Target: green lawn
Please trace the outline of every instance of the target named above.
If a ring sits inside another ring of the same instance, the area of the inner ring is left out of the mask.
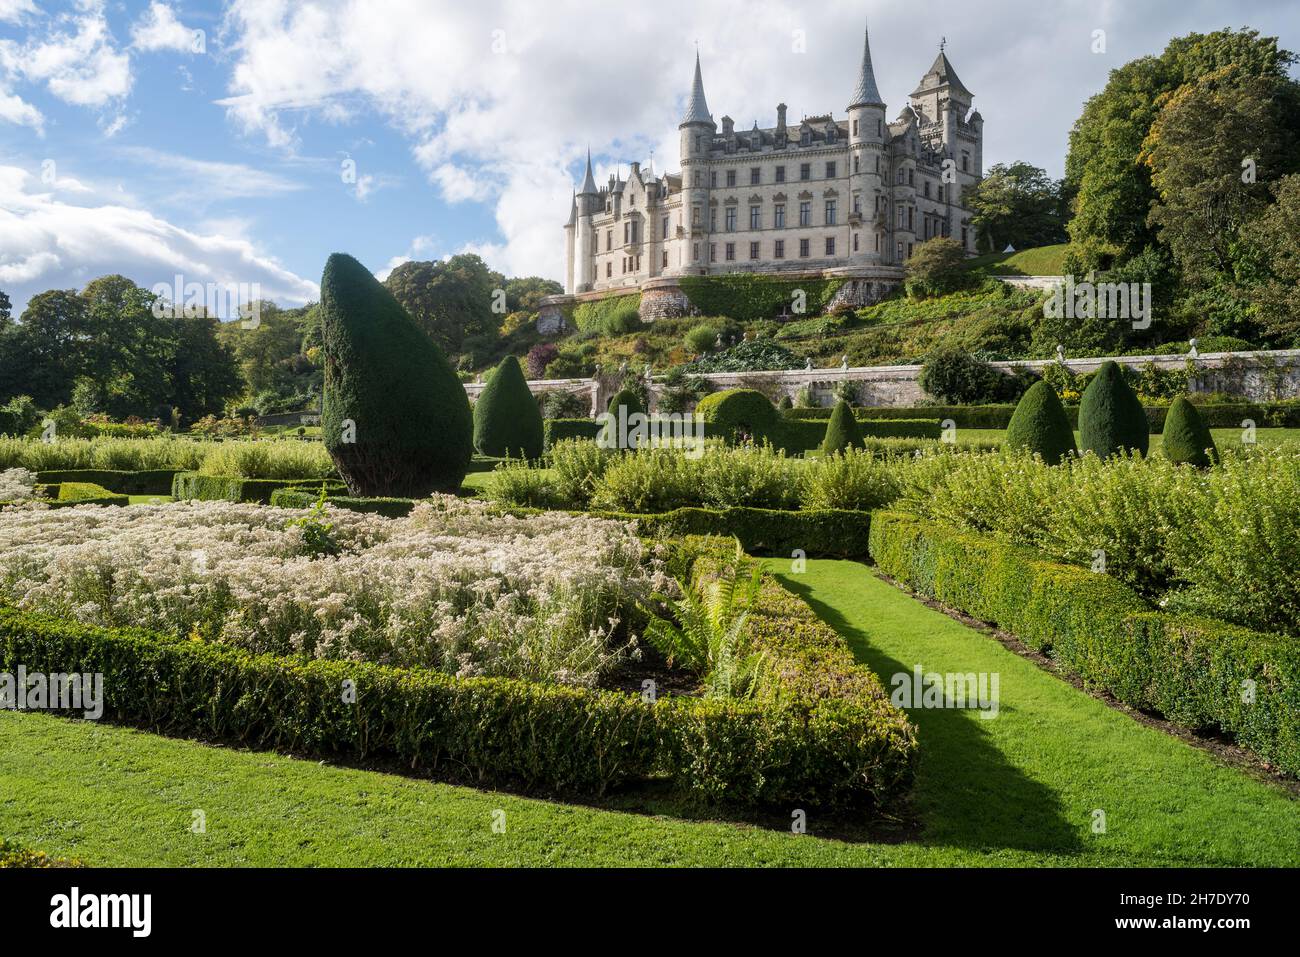
[[[986,275],[1056,276],[1063,274],[1063,261],[1067,244],[1058,244],[1021,250],[1011,253],[1001,253],[987,254],[967,261],[966,268],[978,271]]]
[[[811,561],[805,574],[781,576],[849,639],[860,658],[886,677],[921,662],[927,670],[997,672],[1001,677],[1001,714],[991,722],[961,710],[915,711],[923,752],[915,795],[919,834],[906,842],[827,839],[818,832],[854,833],[854,824],[810,814],[808,835],[792,835],[782,828],[683,818],[681,808],[642,793],[592,807],[537,800],[269,754],[211,747],[122,728],[25,713],[0,712],[0,835],[52,854],[83,857],[91,865],[349,865],[388,864],[545,865],[1234,865],[1299,863],[1300,805],[1280,788],[1253,778],[1159,731],[1141,726],[1002,648],[997,642],[917,603],[853,562]],[[190,833],[194,809],[205,811],[207,833]],[[1107,833],[1092,833],[1093,810],[1106,811]],[[493,811],[505,811],[506,833],[492,831]]]

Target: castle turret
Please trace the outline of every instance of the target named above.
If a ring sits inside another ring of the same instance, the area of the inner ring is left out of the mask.
[[[566,259],[565,280],[566,292],[570,294],[574,293],[575,280],[574,276],[576,261],[576,235],[578,210],[575,190],[571,203],[571,210],[565,228]]]
[[[690,232],[689,252],[682,258],[691,265],[687,269],[701,265],[703,236],[707,232],[708,186],[708,168],[709,152],[717,127],[709,112],[704,92],[699,55],[697,50],[694,77],[686,111],[679,127],[681,138],[682,188],[685,198],[682,211]]]
[[[595,280],[595,235],[592,219],[600,205],[600,197],[595,182],[592,168],[590,149],[588,149],[584,181],[575,198],[575,263],[570,293],[590,290]]]
[[[885,121],[885,107],[877,87],[871,56],[868,30],[864,27],[864,48],[856,82],[848,108],[850,162],[850,261],[855,264],[880,263],[882,249],[886,248],[882,225],[877,225],[877,211],[880,197],[884,194],[882,175],[886,171],[884,148],[888,133]]]

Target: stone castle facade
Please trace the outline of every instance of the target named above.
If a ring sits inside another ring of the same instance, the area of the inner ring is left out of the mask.
[[[942,48],[897,118],[890,122],[874,76],[869,37],[864,35],[863,55],[843,120],[824,114],[789,123],[786,104],[777,105],[775,127],[737,130],[731,117],[722,116],[720,129],[707,107],[698,52],[692,87],[680,125],[682,172],[654,176],[633,162],[627,179],[612,177],[598,189],[589,160],[564,228],[567,297],[583,299],[628,292],[673,292],[673,278],[738,272],[801,276],[844,276],[856,302],[870,302],[902,280],[902,267],[919,243],[937,236],[953,237],[974,253],[976,236],[963,198],[982,176],[983,120]]]

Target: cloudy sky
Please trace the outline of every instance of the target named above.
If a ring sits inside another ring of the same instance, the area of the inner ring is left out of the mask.
[[[600,181],[632,160],[676,169],[678,120],[699,44],[710,111],[734,117],[738,128],[774,124],[776,103],[786,101],[791,117],[846,111],[868,19],[879,87],[895,116],[946,38],[948,55],[986,120],[985,164],[1023,159],[1061,175],[1068,131],[1084,100],[1104,85],[1108,71],[1187,32],[1248,25],[1300,50],[1300,3],[1295,0],[1055,0],[888,0],[583,0],[14,0],[0,0],[0,286],[20,308],[35,291],[77,287],[106,272],[123,272],[145,287],[174,281],[259,284],[263,295],[289,306],[315,298],[321,268],[330,251],[350,251],[381,276],[405,258],[430,259],[473,250],[506,275],[562,276],[561,226],[589,144]]]

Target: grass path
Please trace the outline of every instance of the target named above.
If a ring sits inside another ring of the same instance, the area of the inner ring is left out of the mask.
[[[83,857],[90,865],[698,865],[1297,864],[1300,804],[1278,789],[1223,766],[1209,756],[1107,708],[1000,647],[996,642],[921,605],[852,562],[811,561],[806,573],[782,577],[848,638],[861,659],[885,676],[921,663],[930,671],[999,671],[1002,714],[990,722],[963,711],[917,711],[923,756],[915,799],[922,826],[920,838],[907,843],[848,842],[816,836],[826,822],[811,813],[808,835],[795,836],[779,828],[687,819],[679,806],[642,795],[629,795],[601,807],[576,806],[261,753],[212,747],[123,728],[26,713],[0,712],[0,835],[52,854]],[[1106,810],[1107,833],[1091,833],[1092,810]],[[206,814],[206,834],[190,832],[195,809]],[[505,834],[492,830],[495,810],[505,811]]]

